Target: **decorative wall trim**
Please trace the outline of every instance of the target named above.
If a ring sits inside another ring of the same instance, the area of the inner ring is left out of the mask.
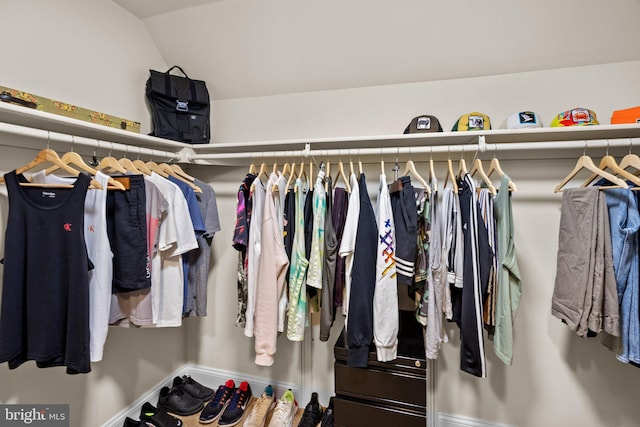
[[[282,395],[289,387],[297,397],[299,394],[298,386],[293,384],[272,381],[267,378],[251,376],[228,371],[195,365],[188,364],[179,368],[140,397],[129,406],[118,413],[108,421],[101,426],[104,427],[122,427],[125,418],[129,417],[136,420],[139,419],[139,414],[141,406],[146,402],[151,402],[155,407],[161,387],[171,385],[173,378],[177,376],[190,375],[195,380],[207,386],[215,389],[229,379],[233,379],[238,384],[242,381],[248,381],[251,386],[253,395],[258,397],[267,385],[271,384],[274,387],[277,398]],[[296,398],[300,401],[299,397]]]
[[[448,414],[439,413],[438,418],[438,422],[437,427],[511,427],[510,425],[504,424],[493,423],[481,420],[468,417]]]

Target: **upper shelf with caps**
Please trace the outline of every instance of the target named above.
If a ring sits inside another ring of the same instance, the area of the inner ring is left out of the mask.
[[[399,147],[409,151],[413,147],[464,146],[477,144],[482,145],[518,144],[527,145],[544,142],[546,148],[553,148],[553,142],[558,142],[561,148],[563,142],[585,142],[598,140],[601,146],[610,140],[616,140],[619,145],[622,139],[632,140],[640,137],[640,124],[581,126],[558,128],[500,129],[483,131],[385,135],[300,139],[226,142],[216,142],[204,145],[191,145],[99,125],[44,112],[0,102],[0,124],[4,123],[55,132],[103,141],[176,153],[189,153],[180,157],[185,160],[192,156],[223,154],[230,156],[246,157],[246,153],[282,151],[317,150],[330,150],[335,152],[365,150],[387,150]]]

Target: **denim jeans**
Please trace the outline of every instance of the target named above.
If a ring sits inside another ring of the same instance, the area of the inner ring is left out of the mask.
[[[638,195],[628,189],[610,189],[604,191],[609,214],[613,255],[613,261],[620,306],[620,316],[622,347],[622,353],[617,356],[619,360],[626,363],[630,361],[640,364],[640,318],[638,292],[639,283],[638,240],[638,231],[640,227],[640,215],[638,211]]]

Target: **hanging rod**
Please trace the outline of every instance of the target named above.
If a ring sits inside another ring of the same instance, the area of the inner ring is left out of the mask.
[[[295,150],[261,151],[235,153],[231,152],[223,153],[198,154],[192,153],[187,156],[189,161],[205,160],[242,159],[260,158],[266,155],[276,157],[345,156],[391,155],[404,154],[457,153],[461,152],[468,153],[490,151],[513,151],[604,148],[640,146],[640,138],[627,138],[611,140],[606,139],[571,141],[556,141],[500,143],[485,143],[483,136],[479,136],[477,144],[463,144],[428,146],[400,147],[325,149],[311,149],[310,144],[306,144],[303,149]]]
[[[180,159],[180,153],[157,149],[135,146],[109,141],[103,141],[96,139],[55,132],[23,126],[0,122],[0,133],[6,133],[14,135],[40,139],[51,142],[60,142],[106,150],[111,151],[125,152],[133,154],[138,154],[153,157],[161,157],[171,159]],[[0,145],[9,146],[8,144],[3,144],[0,140]]]

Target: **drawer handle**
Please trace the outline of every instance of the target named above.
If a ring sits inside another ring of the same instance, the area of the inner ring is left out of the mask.
[[[421,362],[418,360],[415,361],[415,366],[418,368],[422,367],[421,366]]]

